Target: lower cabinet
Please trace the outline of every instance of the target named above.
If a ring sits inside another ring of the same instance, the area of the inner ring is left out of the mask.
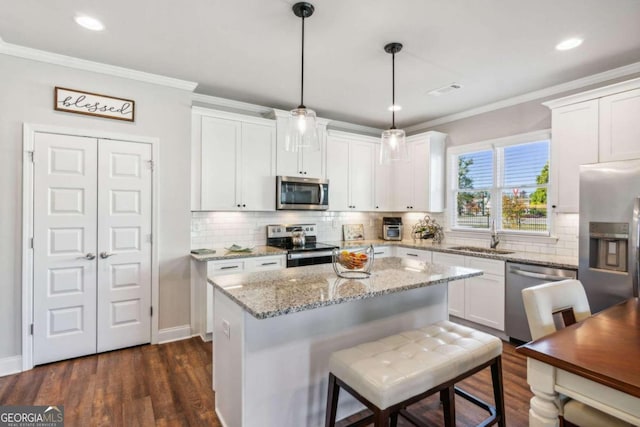
[[[487,326],[500,331],[504,331],[505,279],[504,275],[505,267],[504,261],[476,257],[434,252],[433,257],[434,263],[452,266],[457,265],[482,270],[485,274],[464,280],[450,282],[448,291],[449,301],[449,314],[464,319]]]
[[[409,259],[413,259],[425,262],[432,262],[432,251],[423,250],[410,248],[400,247],[399,246],[395,248],[397,257],[405,258]]]
[[[242,273],[247,273],[282,269],[286,267],[286,255],[255,257],[238,259],[214,261],[209,261],[207,268],[208,272],[206,276],[211,277],[222,275]],[[213,324],[214,320],[213,309],[213,285],[207,282],[206,303],[206,327],[205,331],[207,335],[213,332]]]

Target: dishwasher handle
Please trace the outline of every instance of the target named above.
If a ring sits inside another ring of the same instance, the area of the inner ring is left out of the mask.
[[[531,278],[542,279],[552,281],[559,281],[569,279],[571,277],[567,277],[552,275],[545,274],[526,271],[521,270],[517,269],[511,269],[509,273],[513,274]]]

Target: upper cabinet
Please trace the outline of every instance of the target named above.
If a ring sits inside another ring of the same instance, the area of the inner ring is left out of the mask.
[[[391,211],[417,211],[440,212],[444,211],[444,163],[446,134],[432,131],[407,137],[407,143],[409,154],[409,162],[398,162],[392,165],[392,186]],[[383,165],[379,170],[385,170]]]
[[[194,117],[193,165],[197,165],[193,178],[194,190],[192,194],[194,210],[242,211],[268,211],[275,210],[275,189],[276,131],[275,121],[266,119],[236,115],[231,113],[215,112],[198,109]]]
[[[640,158],[640,105],[640,78],[543,103],[552,110],[552,134],[550,172],[551,204],[555,213],[577,213],[579,208],[579,165],[586,164]]]
[[[331,130],[327,138],[327,178],[329,182],[329,209],[336,211],[374,211],[374,162],[376,138],[369,137]]]
[[[636,89],[601,98],[599,104],[600,111],[599,154],[599,161],[601,162],[640,158],[640,89]]]
[[[317,119],[318,125],[318,134],[321,149],[318,151],[302,151],[292,152],[286,150],[285,134],[288,124],[288,112],[276,111],[277,125],[277,158],[276,175],[315,178],[322,179],[325,175],[325,169],[324,158],[326,139],[326,131],[327,121],[322,119]]]

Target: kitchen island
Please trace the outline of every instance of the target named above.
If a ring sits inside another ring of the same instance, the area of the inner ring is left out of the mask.
[[[330,264],[285,269],[272,272],[218,276],[209,280],[214,286],[214,314],[213,386],[216,393],[216,413],[225,427],[282,426],[321,426],[324,422],[329,355],[334,351],[402,331],[420,327],[447,318],[447,282],[481,275],[482,271],[460,267],[448,267],[398,258],[386,258],[375,261],[371,277],[364,279],[339,279]],[[344,392],[339,400],[338,420],[364,408]]]

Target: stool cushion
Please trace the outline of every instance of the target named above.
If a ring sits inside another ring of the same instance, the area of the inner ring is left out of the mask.
[[[407,331],[378,340],[335,352],[331,356],[329,362],[329,370],[337,377],[379,408],[383,409],[429,390],[454,378],[461,374],[502,354],[502,344],[500,339],[489,334],[447,321],[443,321],[415,330]]]

